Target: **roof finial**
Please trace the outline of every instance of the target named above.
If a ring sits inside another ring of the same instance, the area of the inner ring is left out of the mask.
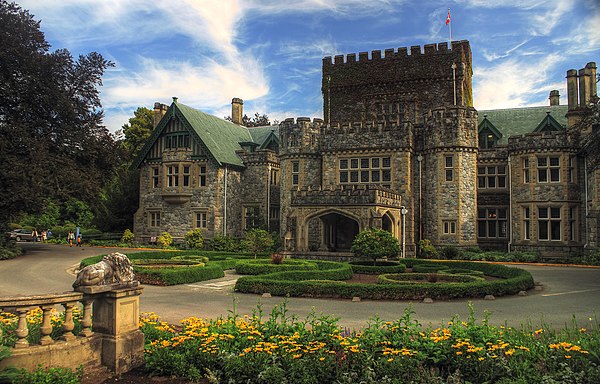
[[[178,100],[178,97],[172,97],[173,101],[173,103],[177,104]]]

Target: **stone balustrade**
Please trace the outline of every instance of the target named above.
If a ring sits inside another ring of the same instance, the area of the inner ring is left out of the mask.
[[[383,187],[363,185],[357,186],[349,186],[333,188],[325,188],[313,189],[306,187],[292,192],[291,204],[294,206],[311,205],[340,206],[353,205],[377,205],[393,207],[400,207],[402,204],[400,195],[388,189]]]

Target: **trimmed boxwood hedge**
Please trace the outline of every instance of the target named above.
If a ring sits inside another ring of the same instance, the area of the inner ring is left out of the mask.
[[[489,280],[479,279],[475,281],[458,284],[452,283],[378,284],[364,284],[348,283],[341,281],[322,281],[326,280],[348,280],[353,272],[348,264],[328,262],[330,266],[322,265],[319,271],[305,271],[285,272],[254,276],[245,276],[238,279],[235,289],[240,292],[255,293],[269,293],[273,295],[288,296],[351,298],[356,296],[367,299],[412,300],[416,299],[420,300],[427,297],[435,299],[447,299],[491,295],[498,296],[514,294],[534,287],[533,278],[529,272],[517,268],[485,263],[446,261],[440,264],[455,268],[478,270],[489,276],[498,277],[498,280]],[[418,259],[403,259],[411,267],[425,262]],[[323,270],[335,264],[340,265],[328,270]],[[428,260],[426,264],[437,264]]]
[[[426,283],[430,284],[451,283],[462,283],[471,282],[484,279],[481,277],[477,277],[473,276],[456,274],[457,275],[449,274],[437,274],[437,282],[433,283],[429,282],[430,273],[403,273],[401,274],[384,274],[379,276],[377,283],[380,284],[419,284]]]
[[[359,261],[349,263],[351,266],[354,273],[370,274],[377,275],[387,273],[400,273],[405,272],[406,266],[397,262],[378,262],[373,266],[373,262]]]
[[[142,274],[147,275],[153,279],[160,281],[166,285],[172,285],[188,283],[209,280],[219,278],[224,276],[224,271],[219,264],[209,265],[198,267],[191,266],[178,268],[176,267],[161,268],[163,269],[138,267],[134,267],[134,272],[137,274]]]
[[[461,268],[448,268],[450,269],[445,269],[440,271],[441,273],[446,274],[456,274],[469,275],[478,276],[482,276],[485,274],[481,271],[479,271]]]
[[[273,264],[270,259],[260,259],[254,260],[238,260],[235,265],[235,269],[238,274],[247,275],[256,275],[295,270],[317,270],[318,268],[315,262],[304,260],[287,260],[280,264]]]
[[[412,266],[412,271],[416,273],[425,273],[442,272],[447,269],[449,269],[448,265],[436,264],[427,263],[425,264],[417,264]]]

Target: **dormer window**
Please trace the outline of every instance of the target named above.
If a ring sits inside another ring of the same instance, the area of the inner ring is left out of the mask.
[[[484,115],[484,119],[479,125],[478,131],[479,141],[479,149],[490,149],[494,147],[502,137],[502,135],[498,129],[487,119],[487,115]]]

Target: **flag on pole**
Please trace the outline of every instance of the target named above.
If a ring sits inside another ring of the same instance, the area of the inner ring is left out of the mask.
[[[450,10],[448,7],[448,11],[446,20],[445,24],[446,22],[446,25],[449,25],[451,21]]]

